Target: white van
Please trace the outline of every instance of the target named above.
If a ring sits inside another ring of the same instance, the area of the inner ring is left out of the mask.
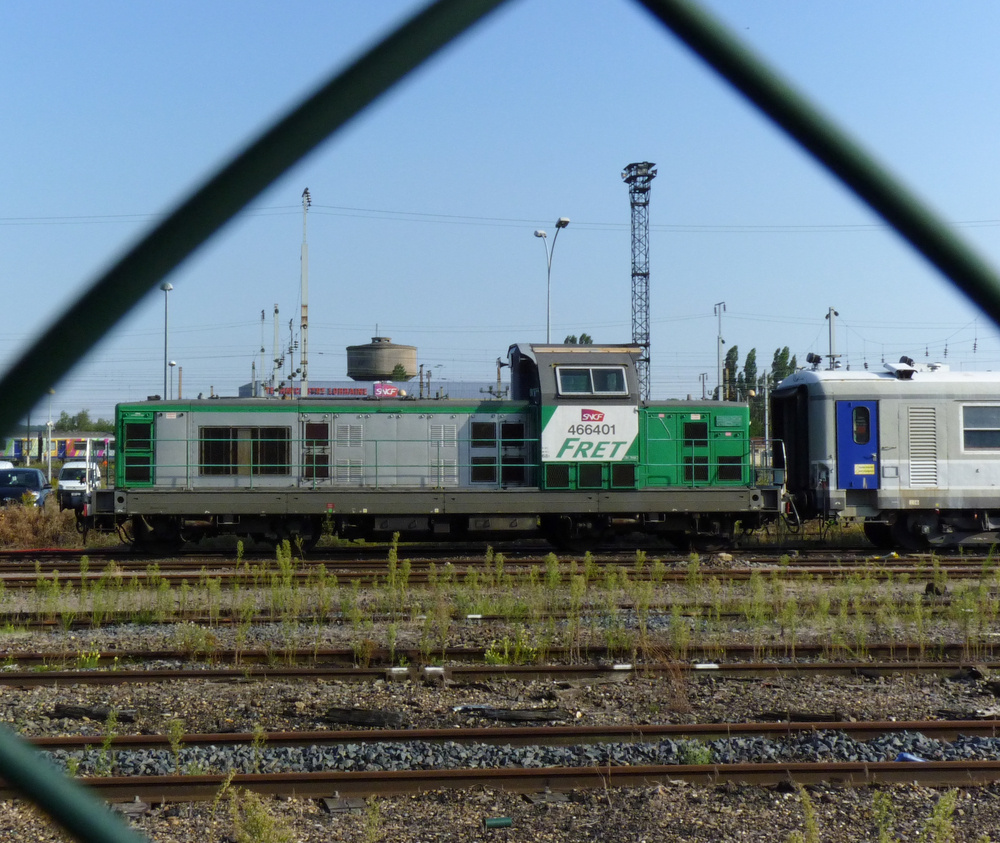
[[[73,509],[80,508],[88,500],[90,492],[101,485],[101,474],[99,465],[93,462],[88,465],[85,461],[70,461],[63,464],[58,477],[58,498],[60,509]]]

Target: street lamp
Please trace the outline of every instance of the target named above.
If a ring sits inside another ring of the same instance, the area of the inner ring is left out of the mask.
[[[171,283],[164,281],[159,288],[164,292],[164,361],[163,384],[163,395],[167,397],[168,373],[168,327],[169,323],[168,316],[168,294],[173,288]]]
[[[169,361],[170,379],[170,388],[168,396],[172,401],[173,381],[173,368],[178,364],[174,361]]]
[[[547,233],[543,230],[535,230],[534,236],[542,239],[544,249],[546,253],[547,267],[547,291],[546,324],[546,344],[550,343],[550,323],[551,301],[551,274],[552,256],[559,231],[568,226],[570,222],[569,218],[561,217],[556,221],[555,225],[556,231],[550,248],[547,244]]]
[[[52,458],[52,435],[53,427],[51,401],[55,390],[51,388],[48,391],[48,410],[47,433],[46,449],[47,471],[47,478],[49,483],[51,483],[52,477],[51,456]]]

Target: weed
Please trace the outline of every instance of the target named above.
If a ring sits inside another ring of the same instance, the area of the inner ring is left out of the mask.
[[[680,743],[679,751],[679,760],[682,765],[706,765],[712,763],[712,752],[710,747],[696,740],[687,740]]]
[[[953,820],[958,794],[958,790],[951,790],[941,795],[931,810],[931,814],[917,838],[918,843],[955,843],[956,837]]]
[[[877,843],[895,843],[895,838],[892,831],[896,818],[896,810],[892,797],[886,791],[875,791],[873,798],[873,812],[878,833]]]
[[[100,651],[95,644],[88,650],[79,652],[76,661],[76,669],[82,670],[85,669],[94,669],[98,667],[100,659]]]
[[[285,821],[276,816],[270,811],[264,798],[248,790],[229,794],[229,811],[232,824],[233,839],[238,843],[292,843],[295,839],[294,829]]]
[[[804,832],[794,832],[788,836],[789,843],[819,843],[820,839],[815,809],[807,792],[803,786],[798,785],[798,791],[803,811],[805,828]]]
[[[173,719],[169,722],[167,733],[171,752],[174,762],[174,769],[175,773],[181,772],[180,757],[180,753],[183,746],[181,739],[184,733],[184,724],[182,719]]]
[[[256,723],[253,728],[251,748],[253,755],[253,767],[255,773],[262,773],[263,750],[266,743],[266,732],[260,723]]]
[[[380,807],[376,798],[373,796],[366,799],[364,815],[364,837],[365,843],[377,843],[381,836],[381,828],[382,820]]]
[[[113,768],[113,756],[111,752],[112,743],[117,736],[118,713],[113,708],[108,714],[104,724],[105,732],[95,765],[95,773],[99,776],[110,776]]]

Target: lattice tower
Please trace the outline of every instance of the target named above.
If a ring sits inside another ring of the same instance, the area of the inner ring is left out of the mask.
[[[643,349],[638,365],[638,372],[640,395],[646,401],[650,396],[650,327],[649,284],[649,231],[648,210],[651,180],[657,175],[655,164],[647,162],[629,164],[622,173],[623,180],[628,184],[631,209],[632,255],[632,341]]]

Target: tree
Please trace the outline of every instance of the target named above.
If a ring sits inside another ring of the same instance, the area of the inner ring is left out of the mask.
[[[775,350],[771,366],[771,380],[772,384],[776,384],[781,380],[795,372],[798,367],[795,355],[790,355],[789,347],[786,346]]]
[[[734,400],[738,397],[736,393],[739,354],[737,345],[733,345],[728,349],[725,357],[723,375],[723,400]]]
[[[407,373],[403,364],[397,363],[393,369],[390,376],[390,380],[395,381],[409,381],[413,376]]]
[[[568,335],[564,340],[564,344],[581,345],[593,345],[593,338],[588,333],[581,333],[579,338],[575,335]]]

